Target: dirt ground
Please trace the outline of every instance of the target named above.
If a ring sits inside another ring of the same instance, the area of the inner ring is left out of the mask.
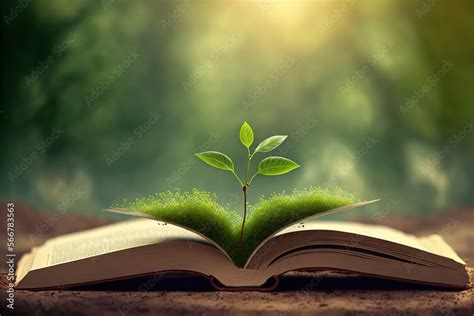
[[[299,272],[282,276],[279,288],[272,292],[215,292],[206,279],[194,276],[158,276],[85,287],[64,291],[16,291],[15,302],[15,315],[184,315],[188,314],[219,315],[235,314],[242,315],[384,315],[474,315],[474,290],[457,291],[445,290],[347,274],[324,272],[313,273]],[[474,208],[434,213],[424,217],[406,216],[392,217],[381,220],[368,219],[359,221],[388,225],[418,235],[434,233],[442,235],[471,268],[474,261]],[[32,245],[39,244],[53,236],[106,224],[112,221],[89,216],[71,215],[59,216],[36,212],[26,207],[17,205],[15,214],[16,220],[16,250],[19,255],[29,250]],[[0,308],[4,316],[5,308],[4,275],[2,275],[2,296]],[[2,211],[2,227],[5,227],[5,217]],[[474,270],[470,269],[472,277]],[[2,241],[2,254],[4,245]]]

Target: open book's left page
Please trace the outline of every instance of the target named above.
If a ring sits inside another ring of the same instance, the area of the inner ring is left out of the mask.
[[[70,234],[54,238],[46,242],[36,254],[32,264],[32,269],[36,269],[45,267],[97,256],[108,253],[173,240],[178,240],[209,244],[207,240],[196,234],[185,229],[166,223],[144,219],[138,219],[118,223],[99,228],[93,229],[87,231]]]
[[[38,247],[32,249],[30,253],[24,255],[21,259],[19,263],[16,275],[16,285],[31,271],[37,271],[83,260],[95,260],[99,257],[104,255],[137,248],[150,245],[161,244],[171,241],[182,242],[192,244],[200,243],[198,244],[212,245],[212,243],[199,235],[185,229],[169,224],[147,219],[135,219],[85,231],[60,236],[49,240],[44,244]]]

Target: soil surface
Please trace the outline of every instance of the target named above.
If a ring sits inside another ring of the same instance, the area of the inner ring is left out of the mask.
[[[151,277],[58,291],[15,291],[15,313],[5,309],[5,275],[2,273],[2,282],[0,310],[2,315],[112,315],[184,315],[188,314],[217,315],[237,314],[242,315],[379,315],[474,315],[474,289],[457,291],[414,285],[347,274],[324,272],[294,272],[281,277],[279,288],[272,292],[215,292],[206,279],[195,276],[158,275]],[[472,268],[474,260],[474,208],[433,213],[420,217],[412,216],[358,219],[358,221],[387,225],[417,235],[436,233],[441,235]],[[16,225],[16,251],[18,256],[53,236],[103,225],[113,221],[107,219],[71,214],[56,215],[38,212],[21,205],[16,205],[15,213]],[[1,212],[2,227],[5,227],[5,212]],[[0,249],[5,253],[3,240]],[[474,277],[474,270],[470,269],[471,277]]]

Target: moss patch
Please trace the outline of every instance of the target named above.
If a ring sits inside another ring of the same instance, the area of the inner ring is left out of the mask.
[[[266,238],[276,231],[298,220],[336,208],[352,204],[357,201],[354,196],[340,189],[328,190],[317,187],[312,187],[304,190],[296,190],[290,194],[281,193],[272,195],[268,199],[262,198],[257,205],[249,207],[250,211],[244,229],[244,242],[242,250],[239,245],[239,237],[242,217],[236,213],[228,211],[216,201],[215,195],[197,190],[182,193],[178,191],[157,193],[147,197],[131,202],[124,201],[117,205],[112,206],[132,211],[137,211],[149,214],[159,220],[190,228],[208,237],[224,248],[238,266],[242,267],[255,248]]]

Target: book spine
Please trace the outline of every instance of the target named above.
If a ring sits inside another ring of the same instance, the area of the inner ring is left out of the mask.
[[[252,291],[269,292],[275,290],[278,286],[280,281],[278,276],[273,276],[268,279],[262,286],[240,286],[236,287],[228,286],[223,285],[218,279],[212,276],[208,276],[209,280],[211,284],[216,290],[223,291],[236,291],[234,292],[243,291]]]

